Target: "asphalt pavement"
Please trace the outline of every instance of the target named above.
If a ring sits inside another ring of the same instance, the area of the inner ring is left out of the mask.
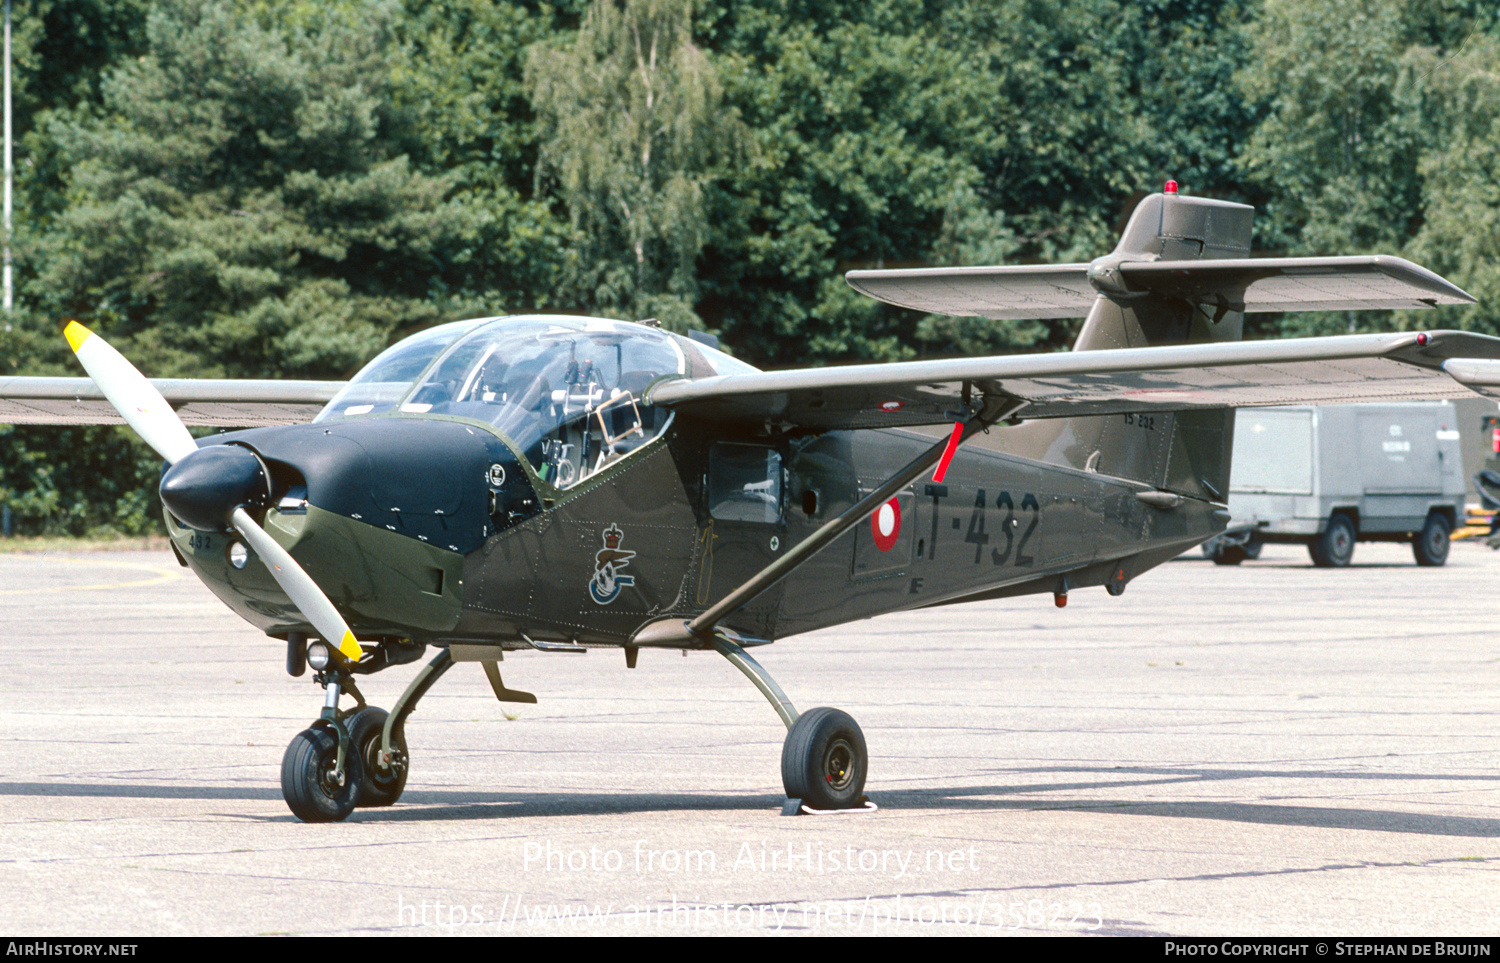
[[[633,671],[616,652],[518,655],[502,664],[507,685],[539,694],[538,706],[497,704],[478,666],[455,666],[407,723],[413,770],[402,801],[329,826],[298,823],[280,798],[282,749],[319,712],[322,690],[283,671],[283,647],[238,620],[165,552],[0,556],[0,930],[21,935],[320,934],[410,935],[621,934],[1493,935],[1500,927],[1500,656],[1495,647],[1500,552],[1458,543],[1444,569],[1418,569],[1405,545],[1360,544],[1349,570],[1315,570],[1301,548],[1268,546],[1260,560],[1232,568],[1184,558],[1140,577],[1122,597],[1077,590],[1064,610],[1041,596],[891,616],[785,640],[755,653],[801,709],[836,705],[859,720],[870,748],[873,812],[793,819],[779,816],[781,724],[757,691],[717,654],[646,651]],[[389,707],[417,669],[406,665],[361,683],[371,702]]]

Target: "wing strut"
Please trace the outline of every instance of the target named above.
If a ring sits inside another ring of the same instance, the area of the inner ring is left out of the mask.
[[[1004,395],[983,396],[979,412],[956,424],[954,432],[936,443],[844,512],[826,523],[779,558],[690,621],[683,623],[672,620],[653,623],[642,628],[631,641],[631,645],[672,646],[691,641],[714,646],[715,628],[719,622],[751,602],[794,571],[832,541],[865,519],[878,507],[934,465],[969,437],[1018,412],[1027,402]]]

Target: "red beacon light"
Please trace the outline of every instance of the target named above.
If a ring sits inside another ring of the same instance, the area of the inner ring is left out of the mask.
[[[1430,335],[1424,332],[1417,334],[1416,341],[1419,346],[1426,346],[1431,340]]]
[[[1178,192],[1178,184],[1175,180],[1169,179],[1164,183],[1163,193],[1169,195],[1176,195]]]

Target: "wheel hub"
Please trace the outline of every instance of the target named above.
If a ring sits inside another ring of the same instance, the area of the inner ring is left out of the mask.
[[[336,760],[330,760],[324,767],[320,780],[321,787],[329,796],[336,796],[343,790],[345,783],[345,773],[336,767]]]
[[[830,746],[825,759],[825,778],[831,789],[841,791],[849,785],[853,777],[854,765],[853,767],[854,750],[847,740],[837,739]]]

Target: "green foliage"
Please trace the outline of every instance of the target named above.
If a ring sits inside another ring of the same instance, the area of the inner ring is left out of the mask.
[[[1421,143],[1409,73],[1402,64],[1405,47],[1399,8],[1382,0],[1271,0],[1247,32],[1253,54],[1240,80],[1248,96],[1269,106],[1241,161],[1252,178],[1275,192],[1276,202],[1268,206],[1269,228],[1291,254],[1325,254],[1341,245],[1361,252],[1401,245],[1419,209],[1416,164]]]
[[[476,221],[468,209],[447,201],[453,178],[423,173],[389,147],[407,122],[389,98],[391,7],[367,6],[355,17],[331,13],[300,30],[277,33],[262,28],[226,4],[177,1],[154,6],[148,24],[149,52],[108,72],[102,86],[103,108],[58,116],[48,128],[67,170],[69,204],[30,253],[40,264],[34,297],[54,314],[88,317],[155,374],[328,376],[348,372],[385,344],[394,331],[424,326],[448,314],[442,287],[470,259]]]
[[[152,375],[343,376],[398,336],[447,318],[543,309],[662,319],[669,327],[717,330],[728,348],[756,364],[787,365],[1057,349],[1072,341],[1075,324],[924,317],[857,296],[841,278],[851,268],[1086,260],[1106,251],[1139,198],[1174,176],[1187,192],[1256,204],[1258,251],[1289,254],[1404,252],[1481,297],[1476,308],[1443,312],[1440,323],[1500,333],[1500,52],[1500,8],[1488,0],[839,0],[284,0],[16,0],[18,311],[0,329],[0,373],[77,374],[56,323],[72,315],[96,325]],[[0,490],[30,531],[149,528],[157,460],[119,430],[0,429]],[[1252,318],[1257,335],[1432,325],[1432,314],[1363,313]]]
[[[924,258],[958,192],[973,188],[979,177],[968,141],[986,141],[981,87],[960,52],[944,42],[940,28],[919,5],[879,2],[822,5],[727,3],[707,17],[716,48],[724,53],[726,97],[738,106],[758,146],[759,163],[742,166],[711,200],[713,235],[703,260],[704,317],[749,359],[762,363],[891,358],[906,355],[915,315],[892,312],[854,294],[841,279],[842,270]]]
[[[595,0],[570,44],[559,49],[541,43],[532,47],[526,69],[526,83],[537,112],[541,139],[538,182],[554,184],[576,234],[564,276],[565,292],[581,309],[625,317],[658,317],[665,326],[679,330],[702,326],[692,306],[697,294],[696,259],[709,237],[704,192],[730,165],[744,161],[744,129],[734,111],[724,106],[722,88],[709,54],[692,41],[692,0]]]
[[[705,297],[699,310],[753,361],[775,364],[900,358],[918,344],[929,353],[1057,347],[1072,341],[1073,326],[929,319],[854,297],[838,278],[847,268],[984,262],[997,253],[1014,262],[1088,259],[1106,251],[1135,200],[1172,174],[1197,191],[1237,197],[1231,151],[1251,125],[1251,112],[1228,82],[1242,47],[1234,30],[1238,2],[1124,2],[1120,0],[953,0],[949,2],[745,3],[723,0],[706,19],[714,48],[726,54],[725,85],[760,145],[763,163],[738,170],[714,202],[713,235],[700,267]]]
[[[1428,125],[1437,132],[1440,148],[1427,151],[1418,165],[1424,187],[1421,202],[1424,219],[1406,254],[1448,278],[1479,300],[1472,308],[1445,310],[1442,325],[1500,335],[1500,170],[1500,45],[1493,37],[1476,35],[1457,55],[1445,56],[1439,51],[1423,49],[1414,52],[1412,67],[1423,74]],[[1401,327],[1430,327],[1431,319],[1413,312],[1396,318]]]
[[[154,534],[164,531],[156,489],[162,460],[127,428],[26,426],[0,425],[0,502],[11,506],[17,534],[103,535],[112,532],[124,534]]]
[[[451,201],[467,211],[477,225],[469,259],[450,284],[481,314],[577,308],[556,299],[571,234],[566,219],[555,214],[550,196],[534,196],[538,131],[522,73],[530,45],[558,34],[560,14],[552,8],[502,0],[408,0],[394,30],[399,41],[393,54],[390,94],[398,112],[410,119],[402,148],[422,170],[448,172],[456,179]]]
[[[121,58],[139,54],[145,47],[145,23],[151,5],[143,0],[14,0],[12,7],[14,122],[16,136],[23,136],[32,129],[34,118],[45,111],[98,102],[100,82],[107,68]]]
[[[1292,255],[1408,252],[1480,293],[1491,285],[1493,272],[1484,261],[1489,221],[1484,154],[1496,109],[1490,62],[1497,16],[1492,4],[1430,0],[1399,5],[1373,0],[1269,0],[1243,31],[1253,55],[1238,78],[1240,87],[1267,112],[1240,160],[1247,176],[1265,196],[1257,232],[1259,246]],[[1313,335],[1431,325],[1432,318],[1373,312],[1292,314],[1258,323],[1268,333]],[[1445,312],[1443,324],[1486,325],[1487,308]]]

